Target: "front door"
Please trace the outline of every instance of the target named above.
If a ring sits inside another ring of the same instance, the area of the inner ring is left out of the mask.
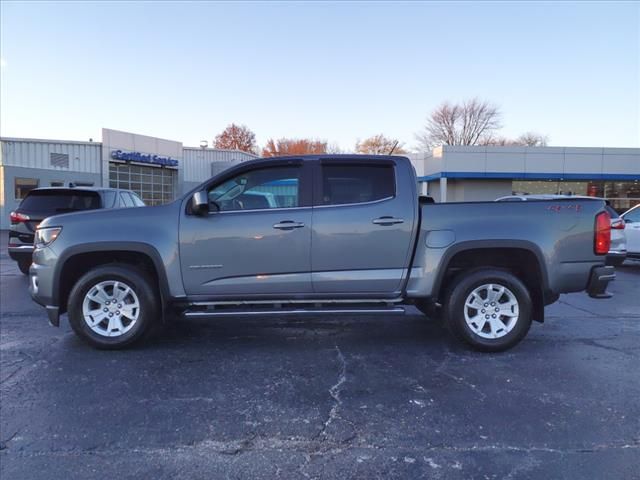
[[[306,294],[312,292],[310,251],[312,214],[309,200],[304,192],[310,189],[303,173],[305,167],[299,162],[285,162],[243,170],[210,186],[207,190],[211,206],[209,215],[201,216],[184,214],[180,227],[181,266],[186,293],[190,295],[202,295],[219,298],[238,296],[245,298],[274,295]]]

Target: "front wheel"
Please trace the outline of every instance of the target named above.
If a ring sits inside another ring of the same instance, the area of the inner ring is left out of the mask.
[[[513,347],[525,337],[531,324],[532,301],[527,287],[514,275],[506,271],[490,269],[481,269],[466,275],[464,274],[456,279],[450,289],[445,302],[445,312],[449,329],[459,339],[481,351],[502,351]]]
[[[81,277],[74,286],[69,296],[68,308],[70,324],[77,335],[96,348],[107,349],[120,349],[128,346],[141,339],[149,330],[157,315],[159,302],[153,283],[146,274],[133,266],[121,264],[98,266]]]

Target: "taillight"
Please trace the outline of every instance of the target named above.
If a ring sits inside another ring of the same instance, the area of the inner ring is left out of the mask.
[[[601,255],[607,254],[610,248],[611,240],[611,218],[608,212],[604,211],[597,214],[595,222],[594,245],[594,254]]]
[[[16,212],[10,212],[10,218],[11,224],[15,224],[28,221],[31,218],[27,215],[26,215]]]
[[[621,220],[614,220],[611,226],[611,229],[620,230],[624,230],[625,228],[625,223],[624,221],[620,219]]]

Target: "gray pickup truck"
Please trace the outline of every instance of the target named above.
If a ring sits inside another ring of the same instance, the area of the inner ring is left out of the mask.
[[[615,276],[613,267],[604,266],[610,240],[610,220],[602,200],[576,199],[506,203],[491,202],[434,204],[430,198],[418,196],[415,171],[407,157],[333,155],[296,158],[272,158],[245,162],[214,177],[170,204],[138,209],[100,210],[49,217],[38,226],[30,275],[30,291],[35,301],[46,308],[51,324],[58,326],[60,315],[67,312],[74,332],[97,348],[123,348],[142,338],[152,325],[174,317],[213,317],[234,315],[373,314],[403,314],[406,305],[414,305],[427,315],[443,319],[455,336],[479,350],[498,351],[512,347],[526,335],[533,320],[544,320],[544,306],[556,301],[561,293],[587,291],[591,297],[608,297],[606,286]]]

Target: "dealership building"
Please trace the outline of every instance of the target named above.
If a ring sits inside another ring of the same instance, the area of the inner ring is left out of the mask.
[[[33,188],[71,185],[133,189],[149,206],[169,202],[203,181],[235,164],[255,158],[255,155],[240,151],[197,147],[185,147],[181,142],[103,128],[101,142],[88,142],[11,138],[1,138],[0,169],[0,228],[5,229],[9,227],[9,213],[16,208],[27,192]],[[438,202],[450,202],[491,200],[514,193],[530,194],[557,193],[606,197],[620,211],[640,203],[640,148],[511,147],[441,146],[428,153],[409,154],[417,173],[420,193],[430,195]]]
[[[606,197],[617,210],[622,211],[640,203],[640,148],[548,147],[492,146],[441,146],[428,153],[410,155],[417,171],[422,193],[431,196],[438,202],[484,201],[512,194],[564,194]]]
[[[40,187],[77,185],[76,186],[110,187],[134,190],[149,206],[168,202],[217,173],[237,163],[257,157],[244,151],[196,147],[185,147],[181,142],[109,129],[102,129],[102,142],[89,142],[12,138],[1,138],[0,169],[0,229],[6,229],[9,225],[9,213],[16,208],[29,190]]]

